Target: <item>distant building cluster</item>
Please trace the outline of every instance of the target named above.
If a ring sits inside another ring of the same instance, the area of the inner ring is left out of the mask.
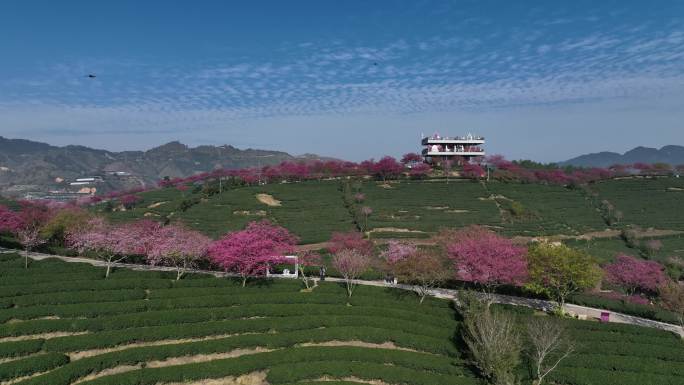
[[[85,176],[69,180],[63,177],[58,176],[54,178],[55,187],[47,191],[35,191],[27,192],[24,196],[25,199],[33,200],[46,199],[58,201],[68,201],[77,199],[83,197],[92,196],[96,194],[102,185],[109,179],[115,179],[133,177],[132,173],[125,171],[106,171],[100,175],[95,175]]]

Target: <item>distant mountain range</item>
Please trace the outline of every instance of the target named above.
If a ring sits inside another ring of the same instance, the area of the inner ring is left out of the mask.
[[[145,151],[133,151],[113,152],[81,146],[70,145],[62,147],[21,139],[9,139],[0,136],[0,191],[18,194],[28,191],[42,191],[74,188],[68,184],[78,178],[97,176],[103,176],[103,182],[97,184],[98,192],[116,189],[139,187],[152,185],[165,176],[174,177],[183,177],[220,168],[240,168],[253,166],[275,164],[285,160],[308,159],[319,159],[318,155],[308,154],[298,157],[285,152],[250,149],[242,150],[229,145],[189,147],[177,141],[168,143]]]
[[[684,146],[672,145],[668,145],[659,149],[639,146],[622,154],[614,152],[602,152],[583,155],[559,163],[559,165],[569,165],[583,167],[607,167],[616,164],[624,164],[645,163],[649,164],[656,163],[667,163],[671,165],[679,165],[684,164]]]

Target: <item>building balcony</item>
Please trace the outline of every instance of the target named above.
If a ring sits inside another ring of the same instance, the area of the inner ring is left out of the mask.
[[[466,157],[483,156],[485,155],[485,151],[481,149],[479,150],[448,151],[444,150],[440,151],[434,151],[425,149],[421,152],[423,156],[462,156]]]
[[[469,137],[456,137],[452,138],[444,137],[434,138],[436,137],[426,137],[421,140],[422,145],[433,145],[431,144],[440,145],[480,145],[485,143],[485,137],[471,136]]]

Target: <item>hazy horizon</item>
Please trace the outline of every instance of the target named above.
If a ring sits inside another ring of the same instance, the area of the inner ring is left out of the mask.
[[[499,1],[419,2],[398,1],[327,3],[315,1],[289,2],[262,1],[239,4],[210,1],[199,6],[191,2],[86,2],[8,1],[0,3],[0,43],[4,50],[0,68],[0,136],[28,139],[59,145],[75,144],[114,151],[147,149],[175,140],[191,146],[206,144],[285,151],[292,154],[310,153],[353,160],[418,151],[421,134],[461,135],[470,132],[487,137],[486,151],[512,158],[552,162],[600,151],[624,152],[638,146],[657,147],[684,142],[684,2],[660,1],[657,7],[635,2],[573,2],[571,7],[544,1],[517,3]]]

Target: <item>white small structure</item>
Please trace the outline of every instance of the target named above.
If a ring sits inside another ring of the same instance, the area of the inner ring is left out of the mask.
[[[482,146],[485,144],[485,138],[481,136],[477,136],[470,133],[464,136],[447,137],[443,137],[436,133],[430,137],[421,137],[421,145],[424,147],[422,153],[427,163],[435,163],[440,160],[447,160],[457,158],[467,159],[484,156],[485,152]]]
[[[292,272],[288,269],[283,269],[283,274],[275,274],[270,272],[270,268],[266,270],[266,277],[270,277],[291,278],[296,279],[298,278],[299,269],[298,258],[297,256],[293,256],[282,256],[284,258],[291,261],[294,265],[294,272]]]

